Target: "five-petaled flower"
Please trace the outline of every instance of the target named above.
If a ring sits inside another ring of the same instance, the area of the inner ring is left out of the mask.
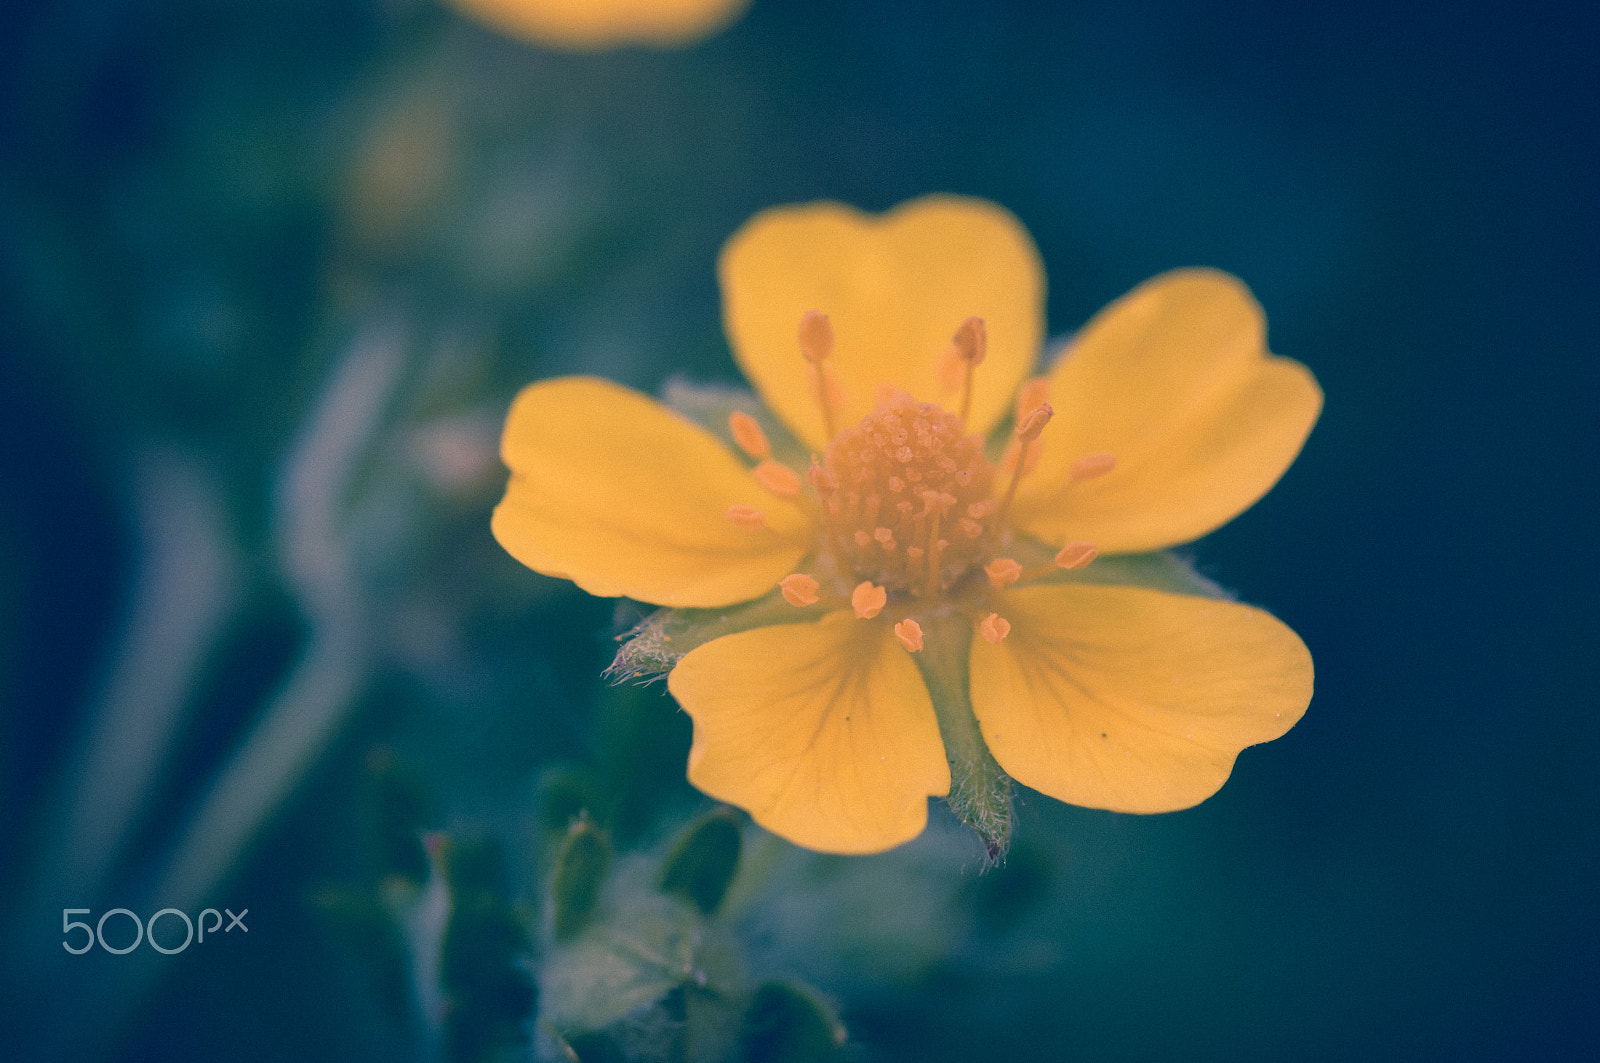
[[[937,195],[873,217],[830,202],[773,210],[755,217],[727,243],[720,264],[726,331],[736,358],[768,408],[734,409],[708,428],[616,384],[581,376],[532,384],[514,401],[502,446],[513,477],[492,524],[499,541],[524,564],[590,591],[672,607],[696,623],[653,629],[672,692],[695,723],[688,777],[703,792],[746,809],[759,824],[807,848],[844,853],[877,852],[913,838],[925,827],[928,796],[942,796],[999,851],[1009,829],[1009,790],[997,811],[994,781],[1010,778],[1070,804],[1132,812],[1181,810],[1218,791],[1242,748],[1284,735],[1311,699],[1312,661],[1300,638],[1269,614],[1206,591],[1207,583],[1153,580],[1139,562],[1219,527],[1263,496],[1295,458],[1320,410],[1322,392],[1303,365],[1267,353],[1263,313],[1240,282],[1216,270],[1178,270],[1147,282],[1091,319],[1043,376],[1030,377],[1043,342],[1043,271],[1031,239],[1010,213],[983,201]]]

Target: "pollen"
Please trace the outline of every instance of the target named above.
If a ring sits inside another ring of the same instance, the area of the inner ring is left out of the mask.
[[[771,458],[770,444],[762,428],[755,418],[742,411],[735,411],[729,415],[729,429],[736,444],[750,457],[758,460]]]
[[[998,644],[1008,636],[1011,630],[1011,624],[998,614],[991,612],[979,622],[978,627],[979,632],[984,639],[992,644]]]
[[[724,515],[726,520],[740,527],[752,530],[763,530],[766,526],[764,514],[759,508],[742,504],[735,504],[729,506]]]
[[[870,619],[877,616],[887,603],[887,592],[885,588],[874,584],[870,581],[863,581],[853,590],[851,598],[852,607],[858,619]]]
[[[819,599],[817,592],[819,588],[818,581],[808,575],[797,573],[785,577],[779,584],[783,598],[792,606],[803,607],[815,604]]]
[[[904,648],[909,652],[918,652],[922,650],[924,645],[924,638],[922,629],[916,620],[908,618],[894,625],[893,631],[896,637]]]
[[[991,494],[995,470],[984,457],[980,439],[967,433],[961,420],[936,404],[919,402],[904,393],[894,393],[855,427],[838,433],[809,477],[820,501],[824,525],[837,551],[840,570],[894,591],[939,594],[985,558],[986,532],[996,513]]]

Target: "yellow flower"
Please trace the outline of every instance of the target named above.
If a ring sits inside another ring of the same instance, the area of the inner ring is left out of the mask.
[[[452,0],[462,11],[508,34],[545,45],[574,50],[593,50],[632,44],[672,47],[688,45],[725,27],[741,14],[751,0]]]
[[[1147,282],[1091,319],[1045,376],[1028,379],[1043,340],[1043,270],[1031,239],[1012,215],[985,201],[935,195],[874,217],[828,202],[759,214],[728,242],[720,261],[725,327],[737,360],[775,418],[756,406],[725,412],[711,430],[632,391],[592,377],[546,380],[522,391],[509,414],[501,452],[513,475],[492,524],[500,543],[524,564],[602,594],[676,607],[641,632],[642,653],[672,667],[668,687],[695,722],[688,777],[704,793],[747,809],[759,824],[807,848],[844,853],[877,852],[913,838],[925,827],[928,796],[942,796],[1000,852],[1009,830],[1009,777],[1046,794],[1082,806],[1145,813],[1186,808],[1217,792],[1242,748],[1282,736],[1311,699],[1312,660],[1298,636],[1266,612],[1227,600],[1160,550],[1211,532],[1263,496],[1293,460],[1321,409],[1321,391],[1303,365],[1267,354],[1263,313],[1240,281],[1214,270],[1178,270]]]

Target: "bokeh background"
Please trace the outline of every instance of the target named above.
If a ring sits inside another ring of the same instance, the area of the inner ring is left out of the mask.
[[[1315,653],[1318,691],[1306,719],[1282,741],[1246,752],[1222,793],[1190,812],[1143,819],[1070,809],[1024,793],[1012,863],[986,876],[958,833],[936,822],[914,873],[865,871],[803,911],[767,911],[767,945],[818,926],[860,941],[877,903],[909,914],[904,938],[862,945],[865,958],[768,947],[838,1003],[859,1060],[1593,1059],[1597,928],[1596,412],[1600,412],[1596,14],[1580,4],[960,3],[953,0],[759,0],[728,30],[688,49],[564,53],[504,38],[431,0],[59,0],[0,8],[0,700],[0,996],[8,1058],[424,1060],[440,1051],[327,901],[375,876],[401,776],[409,823],[493,842],[505,850],[512,902],[528,891],[552,764],[626,762],[654,787],[612,815],[620,843],[650,844],[653,816],[700,807],[678,777],[687,731],[667,700],[602,685],[614,608],[520,569],[489,538],[499,420],[520,383],[580,370],[656,391],[670,378],[737,382],[720,327],[713,261],[723,239],[762,207],[827,197],[877,211],[931,190],[987,196],[1030,228],[1048,265],[1050,330],[1064,335],[1135,283],[1175,265],[1217,265],[1246,279],[1268,311],[1272,348],[1311,366],[1328,394],[1325,413],[1298,462],[1266,500],[1191,550],[1202,570],[1288,621]],[[249,928],[182,955],[63,956],[57,909],[249,907]]]

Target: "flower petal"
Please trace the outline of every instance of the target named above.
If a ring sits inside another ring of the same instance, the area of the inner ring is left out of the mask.
[[[1014,216],[989,201],[951,196],[928,196],[876,217],[830,202],[774,209],[756,216],[729,240],[719,262],[726,333],[740,366],[768,403],[808,445],[819,450],[829,441],[796,336],[803,313],[816,309],[830,316],[835,336],[834,354],[826,361],[843,387],[844,404],[835,428],[854,425],[872,409],[877,386],[887,382],[923,400],[956,408],[961,396],[940,389],[937,368],[959,326],[971,315],[985,319],[988,358],[976,369],[970,421],[974,431],[985,433],[1005,413],[1015,388],[1034,364],[1043,334],[1044,273],[1032,239]]]
[[[544,381],[523,389],[512,406],[502,441],[502,457],[512,472],[505,497],[492,515],[495,538],[519,561],[544,574],[570,579],[593,595],[631,597],[658,605],[720,606],[761,596],[796,565],[811,544],[811,521],[792,504],[763,491],[745,466],[706,431],[638,393],[597,378],[573,377]],[[756,507],[766,516],[764,529],[742,527],[724,518],[735,503]]]
[[[685,45],[719,30],[742,12],[750,0],[453,0],[459,9],[509,34],[541,44],[577,50],[590,50],[636,43],[668,47]]]
[[[1312,375],[1301,364],[1266,353],[1264,313],[1241,281],[1214,270],[1182,270],[1158,276],[1106,308],[1084,328],[1050,376],[1050,396],[1056,415],[1044,433],[1042,458],[1019,489],[1013,513],[1017,526],[1047,541],[1087,540],[1106,553],[1141,552],[1190,541],[1224,524],[1265,494],[1293,461],[1321,410],[1322,394]],[[1116,466],[1106,474],[1073,484],[1071,463],[1099,452],[1113,455]]]
[[[1013,624],[1009,637],[996,645],[975,638],[971,652],[973,703],[986,742],[998,762],[1015,780],[1072,805],[1148,814],[1191,807],[1215,793],[1229,777],[1236,755],[1246,746],[1281,737],[1302,717],[1312,694],[1313,665],[1308,651],[1293,631],[1266,612],[1239,604],[1130,587],[1055,585],[1013,590],[1001,595],[999,609]]]
[[[719,638],[688,653],[669,676],[669,689],[694,721],[694,739],[688,766],[689,781],[708,795],[746,809],[761,826],[807,848],[841,854],[882,851],[916,837],[927,823],[927,797],[948,793],[950,778],[933,708],[915,665],[895,639],[888,624],[859,621],[842,610],[813,623],[763,628]]]

